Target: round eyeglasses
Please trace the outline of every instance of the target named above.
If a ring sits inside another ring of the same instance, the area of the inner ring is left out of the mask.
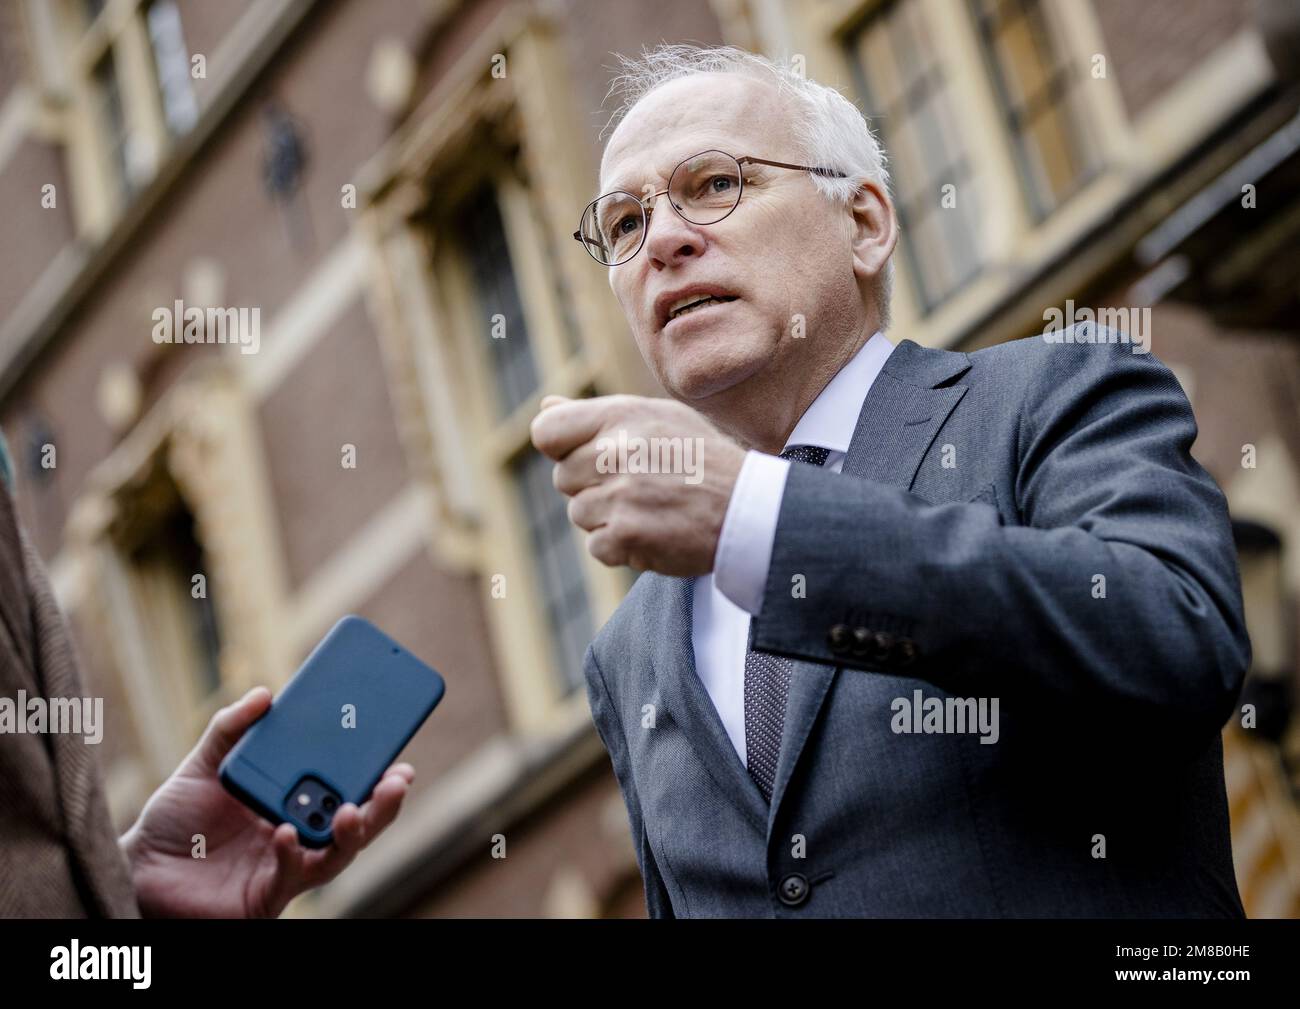
[[[683,160],[670,175],[668,188],[639,199],[626,191],[615,191],[598,197],[584,208],[579,229],[572,234],[595,261],[604,266],[617,266],[633,258],[643,246],[654,199],[666,193],[675,212],[685,221],[698,225],[715,224],[730,215],[738,205],[744,188],[743,165],[757,164],[812,173],[829,177],[846,178],[845,173],[831,169],[790,164],[748,156],[739,158],[718,150],[707,150]]]

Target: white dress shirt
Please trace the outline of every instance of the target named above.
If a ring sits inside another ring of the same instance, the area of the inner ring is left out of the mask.
[[[746,759],[744,711],[744,673],[751,615],[760,611],[790,461],[752,450],[746,456],[732,492],[719,539],[713,573],[694,579],[692,639],[697,671],[743,764]],[[877,331],[830,381],[799,420],[784,446],[815,445],[830,450],[824,468],[840,472],[866,396],[894,346],[884,335]]]

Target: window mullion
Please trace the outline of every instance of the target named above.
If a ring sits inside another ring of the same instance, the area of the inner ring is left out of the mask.
[[[962,82],[962,86],[950,89],[957,127],[963,131],[963,147],[969,154],[984,210],[981,240],[986,262],[997,263],[1011,259],[1021,237],[1032,228],[1032,222],[1025,196],[1018,184],[1019,171],[989,68],[981,52],[977,29],[971,16],[953,16],[951,0],[916,0],[922,7],[943,63],[952,67],[951,78]]]
[[[138,13],[125,20],[115,48],[118,59],[118,71],[128,136],[128,163],[132,188],[137,188],[153,176],[168,145],[169,137],[156,84],[151,44],[142,18]]]

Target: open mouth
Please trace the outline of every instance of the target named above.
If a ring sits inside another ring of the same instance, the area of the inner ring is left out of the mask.
[[[669,313],[668,322],[672,321],[690,314],[708,306],[722,304],[737,300],[736,296],[703,295],[687,303],[675,308]]]

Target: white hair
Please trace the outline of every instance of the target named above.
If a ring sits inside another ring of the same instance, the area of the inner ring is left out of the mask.
[[[668,81],[701,74],[728,73],[767,81],[776,85],[791,114],[791,125],[799,157],[806,165],[836,169],[847,174],[843,179],[808,173],[816,189],[836,204],[847,205],[863,182],[871,181],[887,194],[889,181],[885,152],[859,108],[836,89],[806,78],[789,59],[773,59],[731,46],[711,47],[664,43],[633,57],[615,53],[619,65],[606,97],[617,95],[620,101],[601,135],[617,126],[640,100]],[[892,255],[879,278],[878,296],[881,330],[889,326],[894,267]]]

